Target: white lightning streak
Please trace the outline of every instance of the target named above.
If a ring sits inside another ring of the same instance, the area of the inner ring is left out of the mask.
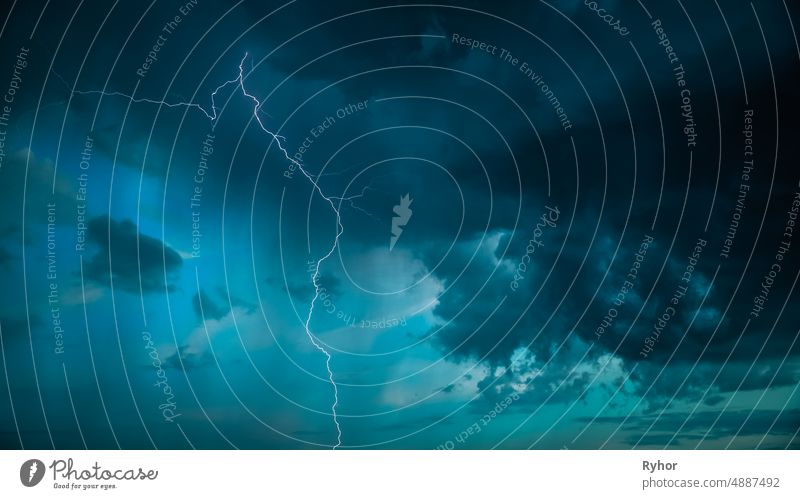
[[[326,356],[326,367],[329,379],[334,391],[334,401],[331,407],[333,419],[337,429],[337,444],[333,446],[334,450],[341,445],[341,430],[336,411],[338,403],[338,388],[334,380],[331,368],[331,355],[323,346],[319,344],[310,330],[310,322],[312,318],[315,303],[320,293],[320,288],[318,282],[321,264],[334,253],[338,245],[340,237],[344,230],[339,211],[331,198],[325,195],[315,180],[303,167],[298,161],[291,157],[283,145],[280,137],[265,127],[258,115],[258,111],[262,104],[257,98],[246,91],[243,80],[243,65],[248,55],[246,53],[239,66],[239,73],[238,82],[243,94],[254,102],[254,117],[263,131],[271,136],[288,161],[296,165],[301,172],[312,184],[321,197],[328,202],[336,215],[337,229],[333,244],[327,254],[318,260],[312,278],[312,283],[315,289],[315,294],[311,302],[305,324],[305,331],[311,343]]]
[[[370,185],[366,185],[362,190],[360,194],[355,195],[347,197],[337,197],[331,196],[330,199],[333,200],[337,200],[343,202],[347,202],[352,209],[359,211],[368,216],[374,220],[378,222],[382,222],[379,218],[372,213],[357,205],[354,201],[355,199],[362,198],[366,195],[366,190],[376,190]]]
[[[70,90],[75,94],[83,95],[100,94],[106,96],[118,96],[127,98],[136,103],[150,103],[168,107],[181,107],[196,108],[205,114],[215,127],[218,117],[215,99],[217,93],[230,84],[237,83],[244,96],[253,101],[254,105],[253,115],[261,129],[272,138],[279,149],[288,161],[295,165],[308,180],[323,199],[328,202],[336,215],[337,227],[337,232],[330,250],[321,258],[317,262],[312,280],[315,291],[304,325],[305,332],[313,346],[325,355],[328,377],[334,393],[334,401],[331,407],[332,415],[337,432],[337,442],[331,449],[335,449],[342,445],[342,433],[336,410],[339,403],[338,388],[334,380],[331,364],[332,356],[317,340],[310,330],[310,323],[313,315],[314,307],[320,293],[319,278],[321,264],[335,252],[344,229],[341,220],[340,213],[332,199],[341,199],[326,196],[312,175],[307,172],[299,162],[292,157],[284,147],[282,142],[285,138],[276,134],[267,128],[259,117],[259,113],[267,113],[261,110],[262,103],[253,95],[248,93],[244,85],[244,71],[243,66],[248,56],[246,52],[238,67],[239,71],[238,75],[235,79],[227,81],[218,86],[211,94],[211,113],[199,104],[183,102],[173,103],[143,98],[138,98],[119,92],[107,92],[95,90],[84,91]],[[347,199],[352,204],[353,199]]]

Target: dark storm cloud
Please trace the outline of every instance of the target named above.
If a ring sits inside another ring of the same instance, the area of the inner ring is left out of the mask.
[[[217,290],[219,296],[224,297],[229,296],[231,307],[238,307],[248,312],[254,312],[257,308],[256,304],[246,299],[236,296],[230,295],[230,291],[222,287],[218,287]]]
[[[88,278],[106,286],[111,286],[113,277],[113,285],[129,292],[138,293],[140,289],[144,292],[174,291],[173,275],[182,266],[182,259],[178,253],[157,239],[139,232],[136,225],[129,220],[117,221],[106,216],[92,218],[88,225],[88,239],[97,249],[96,253],[88,260],[85,273]]]
[[[230,309],[227,305],[218,303],[208,295],[208,294],[201,290],[198,294],[195,294],[192,300],[192,304],[195,312],[198,318],[207,320],[212,319],[216,320],[220,319],[229,313]]]
[[[165,367],[181,370],[186,370],[216,366],[217,361],[210,350],[193,351],[187,346],[181,346],[176,352],[165,358],[164,363]]]
[[[232,307],[238,307],[248,312],[252,312],[257,309],[257,305],[245,299],[231,295],[229,290],[221,286],[217,286],[214,290],[216,294],[213,296],[203,290],[193,296],[192,301],[192,305],[196,315],[199,320],[218,320],[228,315]]]
[[[796,360],[798,349],[789,350],[796,336],[793,326],[800,318],[791,282],[798,269],[796,259],[786,263],[772,290],[773,302],[739,339],[759,284],[774,256],[797,185],[790,169],[779,161],[772,180],[775,122],[771,79],[759,64],[746,69],[750,102],[758,117],[755,172],[731,257],[722,260],[718,255],[736,200],[740,179],[743,139],[741,132],[743,107],[729,106],[722,109],[722,161],[717,156],[717,135],[713,91],[722,103],[741,101],[741,81],[717,77],[717,89],[699,78],[692,81],[698,115],[704,117],[703,140],[694,154],[690,185],[687,153],[673,147],[668,151],[663,199],[649,194],[661,190],[661,144],[650,140],[660,132],[653,128],[654,104],[633,92],[632,118],[637,125],[638,165],[634,168],[629,127],[613,125],[626,119],[623,108],[603,117],[604,143],[600,143],[593,125],[582,126],[575,135],[580,166],[579,200],[573,220],[573,232],[558,255],[576,186],[570,184],[569,168],[561,168],[554,180],[554,194],[549,201],[537,196],[525,200],[523,226],[507,246],[509,234],[503,233],[496,253],[499,258],[508,245],[507,257],[516,266],[529,236],[524,226],[539,214],[546,202],[557,204],[565,213],[536,257],[520,293],[509,295],[507,275],[488,276],[496,263],[472,264],[459,285],[442,296],[435,312],[450,323],[435,337],[447,352],[484,357],[502,366],[514,348],[533,342],[532,349],[542,360],[571,333],[587,344],[595,340],[594,331],[626,275],[634,250],[645,233],[656,239],[635,289],[636,303],[627,303],[613,327],[599,339],[603,351],[615,352],[631,366],[641,360],[644,367],[632,378],[646,388],[663,368],[665,373],[647,395],[655,400],[673,396],[679,385],[665,380],[683,380],[694,360],[700,364],[680,390],[678,397],[736,389],[743,379],[742,389],[756,389],[795,383],[798,376],[790,361],[773,380],[772,369],[787,355]],[[709,242],[690,289],[662,336],[655,352],[645,360],[639,355],[644,337],[652,330],[654,320],[668,304],[695,240],[702,236]],[[467,258],[459,254],[452,264],[439,267],[437,277],[452,282],[466,265]],[[558,262],[546,291],[524,315],[523,311],[557,256]],[[779,83],[778,100],[791,107],[796,105],[796,96]],[[661,105],[667,130],[679,130],[679,113],[666,113]],[[759,364],[773,366],[767,375],[756,369],[745,377],[748,367],[760,351]],[[567,154],[555,154],[550,164],[571,165]],[[504,309],[478,330],[504,296]],[[715,388],[707,386],[728,359],[732,362],[721,374]],[[611,266],[611,256],[623,229],[627,234]],[[563,294],[586,257],[586,262],[568,296]],[[665,96],[671,95],[673,82],[667,79],[659,83]],[[709,232],[704,233],[712,196],[715,201]],[[462,313],[462,307],[485,284],[482,294]],[[790,156],[796,153],[796,144],[787,144],[780,154]],[[796,125],[788,121],[779,134],[792,135]],[[722,265],[712,288],[708,288],[717,263]],[[787,306],[773,332],[769,334],[788,296]],[[667,135],[667,143],[682,143],[680,135]],[[657,207],[660,217],[654,229],[649,228]],[[603,144],[612,162],[602,163]],[[547,327],[545,321],[558,306],[558,312]],[[586,314],[577,325],[573,321],[586,310]],[[717,162],[722,168],[717,187]],[[676,244],[669,248],[677,230]],[[597,238],[590,242],[597,225]],[[632,323],[640,308],[643,313]],[[433,232],[420,237],[436,237]]]
[[[735,393],[739,391],[757,391],[795,385],[800,378],[800,369],[795,354],[783,365],[780,360],[761,359],[757,361],[752,358],[746,360],[725,362],[703,357],[695,364],[696,358],[689,361],[678,355],[673,361],[666,365],[653,362],[641,363],[631,378],[638,384],[640,393],[648,393],[640,408],[646,413],[652,413],[669,407],[675,400],[700,401],[709,406],[714,406],[725,400],[725,394]],[[711,385],[712,380],[716,381]]]
[[[770,435],[776,435],[788,445],[800,422],[800,409],[777,410],[755,409],[751,410],[732,410],[723,412],[702,410],[692,413],[688,412],[666,413],[659,416],[623,417],[609,416],[577,418],[579,423],[607,424],[614,428],[624,423],[622,430],[630,433],[626,438],[626,442],[631,445],[636,444],[639,439],[644,437],[639,445],[666,445],[681,428],[680,434],[672,440],[673,447],[683,444],[694,446],[700,439],[711,440],[729,438],[738,433],[740,437],[764,435],[772,427]]]
[[[640,384],[642,393],[649,389],[647,406],[657,407],[674,395],[688,399],[707,393],[775,387],[797,383],[797,344],[791,349],[798,332],[790,326],[800,320],[796,307],[788,306],[773,330],[773,326],[787,296],[790,304],[797,293],[790,292],[791,278],[797,271],[795,265],[786,265],[786,277],[772,289],[777,298],[759,321],[752,321],[740,339],[757,286],[750,285],[731,299],[741,274],[720,271],[713,287],[709,288],[713,265],[702,262],[690,288],[648,359],[640,357],[644,338],[651,332],[656,319],[668,305],[691,249],[679,242],[667,261],[666,247],[672,235],[666,231],[655,231],[655,244],[649,249],[640,277],[613,325],[602,334],[597,347],[585,360],[592,360],[602,352],[614,352],[630,366],[642,362],[632,379]],[[435,312],[449,322],[434,338],[446,352],[485,358],[497,365],[506,364],[513,349],[526,345],[544,363],[568,335],[576,335],[578,352],[568,348],[558,353],[557,364],[573,365],[596,338],[595,331],[625,277],[641,237],[650,231],[645,228],[631,229],[610,268],[612,245],[598,243],[590,250],[588,234],[572,235],[559,256],[557,251],[563,235],[556,229],[537,254],[518,293],[509,292],[510,276],[501,269],[489,279],[494,263],[472,264],[468,277],[462,276],[456,288],[441,296]],[[559,258],[547,287],[548,292],[540,294],[527,312],[523,313],[550,267]],[[440,278],[452,280],[466,263],[466,254],[450,272],[446,266],[439,270]],[[566,400],[582,392],[581,381],[563,388],[560,394]],[[515,240],[508,253],[514,266],[525,249]],[[755,262],[771,260],[774,246],[756,250]],[[757,264],[752,276],[743,282],[757,283],[767,267]],[[586,261],[573,288],[565,295],[569,282],[576,273],[585,255]],[[748,256],[743,252],[725,265],[743,266]],[[718,253],[709,247],[704,258],[713,262]],[[490,315],[503,297],[505,301],[498,313]],[[555,380],[567,372],[559,366]],[[665,270],[657,282],[657,273],[663,264]],[[715,388],[708,385],[717,376]],[[732,303],[723,320],[721,314]],[[781,366],[786,355],[791,360]],[[506,241],[501,238],[498,251]]]

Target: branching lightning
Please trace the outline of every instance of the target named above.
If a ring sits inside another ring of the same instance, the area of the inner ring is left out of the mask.
[[[338,387],[334,379],[331,367],[332,356],[317,340],[311,331],[310,326],[313,315],[315,304],[320,294],[319,276],[322,263],[330,257],[336,250],[344,228],[341,222],[341,215],[333,200],[340,200],[347,201],[352,208],[361,209],[353,204],[353,199],[363,196],[366,189],[359,195],[348,198],[338,198],[325,195],[315,178],[305,170],[302,164],[292,157],[283,145],[285,138],[269,130],[264,124],[259,114],[268,114],[261,109],[263,103],[255,96],[248,92],[244,84],[244,64],[248,57],[246,52],[238,67],[238,74],[236,78],[227,81],[218,86],[211,94],[211,107],[210,112],[200,104],[189,102],[180,102],[174,103],[144,98],[139,98],[119,92],[107,92],[95,90],[81,91],[70,89],[73,94],[84,95],[99,94],[105,96],[114,96],[123,97],[137,103],[149,103],[167,107],[184,107],[196,109],[202,112],[211,122],[214,127],[219,117],[215,101],[217,93],[229,85],[236,84],[244,96],[253,102],[253,116],[261,129],[273,140],[286,159],[294,165],[306,177],[320,197],[329,203],[336,216],[337,228],[335,238],[328,252],[317,261],[312,278],[312,283],[315,290],[304,325],[305,332],[311,343],[315,348],[325,355],[328,378],[334,393],[334,401],[331,407],[332,415],[337,432],[337,443],[331,448],[335,449],[342,445],[342,433],[336,410],[339,403]]]
[[[370,185],[365,185],[360,194],[350,196],[346,197],[337,197],[331,196],[330,199],[348,203],[349,206],[353,209],[359,211],[368,216],[374,220],[381,222],[381,220],[372,213],[366,210],[360,206],[355,203],[355,199],[363,198],[368,190],[376,190]]]

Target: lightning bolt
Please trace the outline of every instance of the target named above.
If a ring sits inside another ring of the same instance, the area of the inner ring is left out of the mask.
[[[304,168],[302,164],[291,156],[283,144],[285,138],[273,132],[265,126],[259,114],[264,112],[261,108],[263,104],[257,97],[247,91],[244,84],[244,65],[249,53],[245,53],[238,67],[238,74],[236,78],[227,81],[218,86],[211,94],[211,107],[210,112],[199,104],[190,102],[182,102],[174,103],[144,98],[139,98],[119,92],[107,92],[95,90],[80,91],[71,89],[72,94],[86,95],[97,94],[108,96],[115,96],[124,97],[136,103],[149,103],[167,107],[185,107],[200,110],[211,122],[213,128],[219,118],[215,100],[217,93],[229,85],[236,84],[244,96],[253,102],[253,116],[261,129],[272,139],[287,160],[296,166],[306,179],[312,184],[313,188],[331,207],[336,216],[337,226],[336,234],[332,245],[327,253],[317,261],[311,280],[315,290],[315,294],[310,304],[308,314],[304,324],[305,333],[313,346],[325,355],[325,363],[329,381],[333,389],[334,400],[331,406],[332,417],[337,431],[337,442],[331,449],[337,449],[342,443],[342,433],[336,409],[339,403],[338,387],[335,381],[331,367],[332,356],[317,340],[311,331],[310,325],[312,318],[315,304],[320,294],[319,278],[321,265],[335,252],[344,229],[341,220],[341,216],[333,199],[343,199],[327,196],[312,175]],[[352,206],[352,199],[346,199]]]
[[[342,434],[336,411],[339,402],[338,393],[338,387],[334,380],[331,365],[331,355],[315,338],[310,329],[310,324],[313,314],[315,304],[320,294],[319,277],[321,264],[333,254],[338,246],[339,239],[344,230],[341,220],[341,216],[332,198],[326,196],[312,175],[308,173],[298,161],[292,158],[281,142],[281,138],[266,127],[258,116],[258,112],[262,104],[256,97],[248,93],[244,85],[243,65],[247,57],[247,52],[239,65],[238,82],[243,94],[254,102],[254,116],[260,127],[264,132],[270,135],[287,160],[294,164],[311,183],[320,196],[328,202],[336,215],[337,229],[333,243],[329,251],[317,261],[315,271],[312,277],[312,283],[315,289],[315,294],[309,307],[309,311],[304,325],[306,334],[313,346],[326,356],[326,367],[330,383],[334,392],[334,401],[331,408],[334,423],[337,430],[337,444],[333,446],[334,450],[341,445],[341,438]]]

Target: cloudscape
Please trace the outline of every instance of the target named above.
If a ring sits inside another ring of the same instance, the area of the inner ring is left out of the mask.
[[[393,1],[47,2],[6,2],[0,35],[0,273],[0,446],[5,449],[797,449],[800,445],[800,304],[796,287],[800,272],[798,140],[798,4],[779,1],[447,1],[434,5]]]

